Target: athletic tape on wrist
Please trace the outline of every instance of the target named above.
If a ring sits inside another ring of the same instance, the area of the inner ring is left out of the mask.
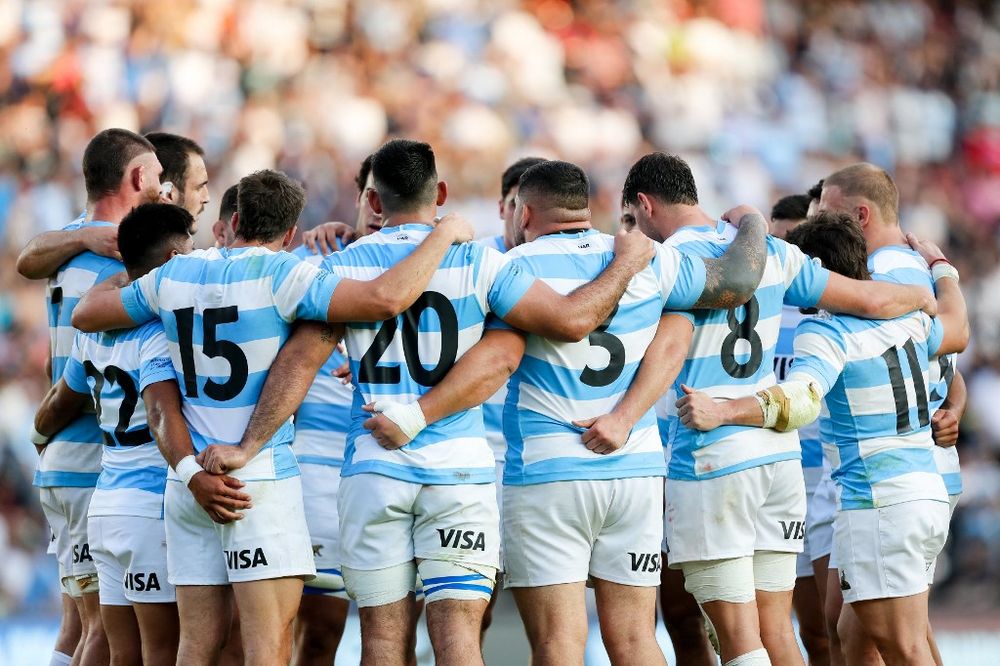
[[[951,278],[958,282],[959,280],[959,272],[954,266],[949,263],[942,262],[940,263],[936,263],[932,268],[932,277],[935,282],[943,278]]]
[[[200,464],[197,461],[194,455],[188,455],[179,461],[175,467],[175,470],[183,484],[188,486],[192,478],[198,473],[204,471]]]
[[[374,404],[375,412],[380,413],[393,422],[411,441],[427,426],[425,418],[421,408],[417,402],[405,404],[389,401],[379,401]]]
[[[33,427],[29,436],[30,440],[33,444],[40,445],[45,445],[49,442],[51,438],[38,432],[36,428]]]

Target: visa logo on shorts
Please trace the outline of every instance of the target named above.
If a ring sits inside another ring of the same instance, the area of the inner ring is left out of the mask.
[[[485,552],[485,536],[483,532],[467,531],[456,529],[437,529],[442,547],[462,549],[463,550],[476,550]]]
[[[228,569],[244,569],[253,568],[259,566],[267,566],[268,562],[263,552],[262,548],[258,547],[254,550],[246,549],[237,551],[233,550],[225,550]]]
[[[793,539],[798,540],[804,539],[805,534],[804,521],[779,521],[782,528],[783,534],[785,540]]]
[[[661,557],[659,553],[642,553],[628,552],[631,559],[631,570],[634,572],[643,572],[654,573],[661,571]]]
[[[85,561],[94,561],[90,554],[88,542],[81,544],[75,544],[73,547],[73,563],[79,563]]]
[[[139,592],[148,591],[158,591],[162,590],[156,572],[151,573],[127,573],[124,580],[124,587],[130,590]]]

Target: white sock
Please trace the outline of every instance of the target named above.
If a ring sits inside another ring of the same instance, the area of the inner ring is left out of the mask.
[[[54,650],[50,661],[49,666],[70,666],[73,657],[58,651]]]
[[[751,652],[743,654],[725,663],[724,666],[772,666],[766,649],[761,648]]]

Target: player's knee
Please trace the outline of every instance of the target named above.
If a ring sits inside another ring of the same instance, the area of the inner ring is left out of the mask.
[[[754,565],[753,557],[732,558],[734,559],[682,563],[685,580],[685,588],[700,605],[715,601],[721,601],[731,603],[749,603],[755,599]]]
[[[390,567],[374,570],[358,570],[346,566],[342,568],[343,577],[349,595],[358,605],[360,609],[386,605],[405,599],[415,589],[416,565],[411,561]]]

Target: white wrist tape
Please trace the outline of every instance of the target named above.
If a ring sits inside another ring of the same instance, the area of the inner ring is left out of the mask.
[[[951,278],[958,282],[960,277],[959,273],[953,265],[943,262],[938,262],[932,269],[932,276],[935,283],[940,279],[945,278]]]
[[[815,383],[798,380],[792,380],[759,392],[755,396],[762,410],[763,416],[763,427],[785,432],[797,429],[815,420],[819,415],[821,408],[821,397]]]
[[[31,442],[36,445],[45,445],[49,442],[51,438],[38,432],[36,428],[33,427],[29,436]]]
[[[192,478],[198,473],[204,471],[196,459],[194,455],[188,455],[179,461],[175,467],[175,470],[185,487],[188,486]]]
[[[375,413],[381,413],[398,426],[407,437],[412,440],[427,426],[422,410],[417,402],[405,404],[389,401],[378,401],[374,403]]]

